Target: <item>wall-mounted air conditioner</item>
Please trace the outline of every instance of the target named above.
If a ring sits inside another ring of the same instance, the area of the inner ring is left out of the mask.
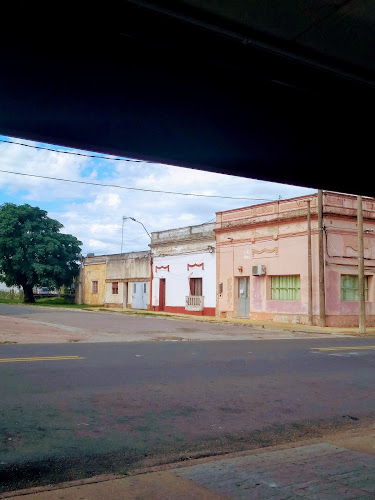
[[[252,266],[252,275],[255,276],[262,276],[266,274],[266,266],[262,265],[256,265]]]

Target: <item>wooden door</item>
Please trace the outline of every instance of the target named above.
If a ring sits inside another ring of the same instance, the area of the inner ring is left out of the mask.
[[[160,279],[159,290],[159,309],[160,311],[164,311],[165,307],[165,279]]]

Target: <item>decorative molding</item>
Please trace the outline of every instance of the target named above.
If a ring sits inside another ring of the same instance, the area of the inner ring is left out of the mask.
[[[270,254],[273,254],[278,255],[278,247],[275,247],[271,248],[264,248],[257,250],[259,249],[252,249],[252,253],[253,257],[256,255]]]
[[[202,267],[202,270],[204,270],[204,264],[203,262],[199,264],[187,264],[187,270],[189,271],[190,268],[197,267]]]
[[[156,274],[158,270],[167,270],[168,273],[169,271],[169,265],[165,266],[155,266],[155,272]]]

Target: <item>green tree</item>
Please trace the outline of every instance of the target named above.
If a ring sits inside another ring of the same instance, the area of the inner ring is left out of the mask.
[[[0,204],[0,274],[7,286],[22,286],[24,293],[24,302],[34,302],[33,287],[39,285],[53,285],[58,288],[63,285],[70,286],[73,280],[79,273],[79,257],[82,243],[74,236],[59,232],[64,227],[61,223],[47,216],[47,212],[37,207],[33,207],[27,204],[17,206],[11,203]]]

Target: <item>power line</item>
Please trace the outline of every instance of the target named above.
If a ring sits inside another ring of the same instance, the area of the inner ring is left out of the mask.
[[[43,150],[54,152],[62,154],[67,154],[84,157],[98,159],[113,161],[120,161],[142,163],[150,163],[150,162],[142,160],[129,159],[118,157],[113,157],[94,155],[85,153],[81,153],[72,151],[68,151],[51,148],[23,143],[12,141],[0,139],[0,142],[10,144],[17,145],[34,149]]]
[[[261,198],[241,197],[237,197],[214,195],[210,195],[191,193],[185,193],[169,191],[148,189],[142,188],[138,188],[113,184],[106,184],[93,182],[68,179],[24,173],[11,171],[0,169],[0,172],[28,177],[45,179],[49,180],[95,186],[138,191],[155,193],[168,194],[183,196],[187,196],[209,198],[214,198],[227,199],[238,200],[261,201],[276,201],[269,199]]]

